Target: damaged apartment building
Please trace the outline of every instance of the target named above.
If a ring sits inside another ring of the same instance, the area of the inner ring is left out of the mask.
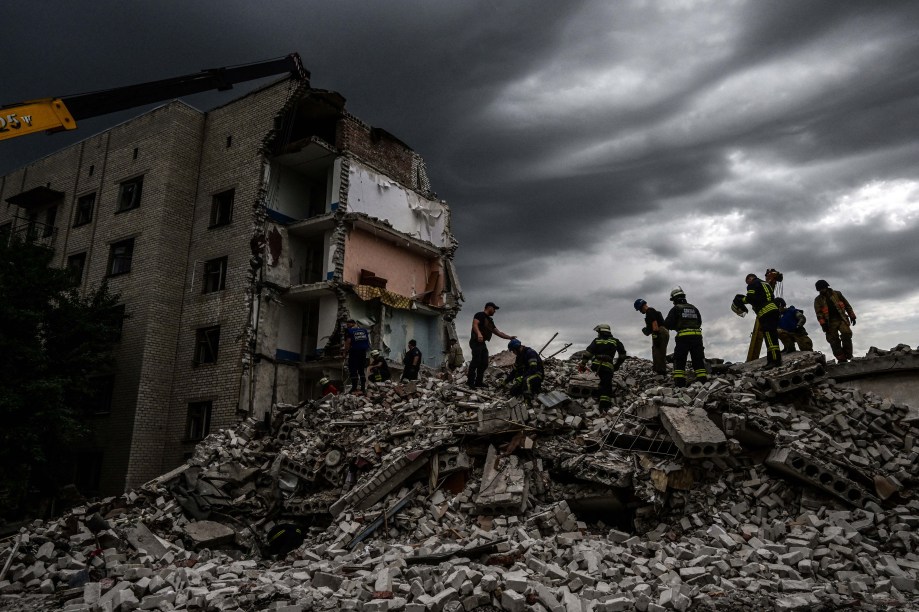
[[[92,418],[93,441],[75,453],[73,480],[84,494],[109,494],[133,487],[179,464],[208,433],[248,417],[263,419],[276,403],[294,404],[316,396],[319,378],[343,379],[341,348],[345,321],[352,317],[371,330],[372,343],[398,368],[409,339],[416,339],[427,367],[440,367],[462,296],[452,261],[457,244],[451,232],[449,207],[432,192],[422,157],[388,131],[365,124],[346,110],[344,98],[336,92],[311,88],[307,75],[286,77],[205,113],[177,99],[18,169],[0,179],[0,233],[26,235],[54,249],[55,265],[71,269],[84,291],[105,282],[123,299],[125,315],[115,371],[97,373],[96,413]]]

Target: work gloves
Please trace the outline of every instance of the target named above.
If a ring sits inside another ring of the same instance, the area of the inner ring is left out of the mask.
[[[857,317],[854,316],[850,317],[852,327],[853,326],[855,326],[856,322],[856,318]]]
[[[826,333],[828,330],[828,324],[826,323],[821,323],[821,328],[824,333]]]
[[[649,327],[645,327],[640,331],[646,336],[651,335],[652,332],[650,328]]]

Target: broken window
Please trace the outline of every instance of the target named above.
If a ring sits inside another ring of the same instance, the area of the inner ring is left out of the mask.
[[[74,218],[73,227],[81,226],[91,222],[96,196],[95,192],[78,198]]]
[[[90,392],[89,401],[89,410],[90,414],[99,415],[111,414],[114,386],[114,375],[106,375],[93,377],[89,379]]]
[[[79,286],[82,282],[83,274],[86,262],[87,252],[70,255],[67,260],[67,268],[70,272],[74,284]]]
[[[196,330],[196,341],[193,361],[194,365],[217,362],[220,334],[220,326],[212,326]]]
[[[119,195],[118,206],[116,212],[122,212],[134,209],[139,207],[142,192],[143,180],[143,175],[121,183]]]
[[[204,278],[203,293],[207,293],[219,291],[225,289],[226,275],[227,271],[228,257],[224,257],[211,260],[205,262],[204,271]]]
[[[108,269],[108,275],[112,276],[127,273],[131,271],[134,246],[134,238],[130,239],[111,244],[111,246]]]
[[[217,227],[229,224],[232,220],[232,213],[235,193],[235,189],[231,189],[215,194],[212,199],[212,203],[209,228]]]
[[[212,401],[188,402],[188,408],[186,426],[186,440],[191,441],[197,441],[202,439],[209,434],[212,406]]]
[[[118,328],[117,333],[113,339],[115,342],[119,342],[122,338],[124,321],[126,318],[126,304],[121,304],[114,307],[113,319],[117,322]]]

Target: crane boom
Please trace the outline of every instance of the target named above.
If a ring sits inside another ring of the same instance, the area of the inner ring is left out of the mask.
[[[34,100],[0,107],[0,140],[42,131],[52,132],[76,129],[79,120],[115,112],[152,103],[211,90],[225,91],[231,89],[234,84],[283,73],[289,73],[300,80],[309,80],[309,72],[303,67],[299,54],[293,53],[284,57],[244,65],[203,70],[199,73],[65,97]]]

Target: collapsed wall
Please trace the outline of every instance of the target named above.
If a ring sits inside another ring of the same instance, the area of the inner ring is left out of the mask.
[[[142,609],[225,610],[528,610],[560,612],[621,610],[902,608],[919,605],[918,503],[913,494],[919,470],[917,409],[834,383],[819,353],[797,353],[767,375],[750,365],[716,365],[709,382],[676,390],[644,360],[629,358],[617,375],[614,410],[601,412],[593,395],[597,378],[576,372],[573,362],[548,361],[544,391],[532,405],[507,397],[499,388],[472,391],[459,384],[465,372],[399,385],[383,383],[366,396],[328,396],[320,402],[273,406],[271,424],[252,420],[209,436],[186,464],[121,497],[87,502],[56,521],[35,521],[1,546],[0,609],[93,611]],[[497,382],[507,355],[494,356],[487,380]]]

